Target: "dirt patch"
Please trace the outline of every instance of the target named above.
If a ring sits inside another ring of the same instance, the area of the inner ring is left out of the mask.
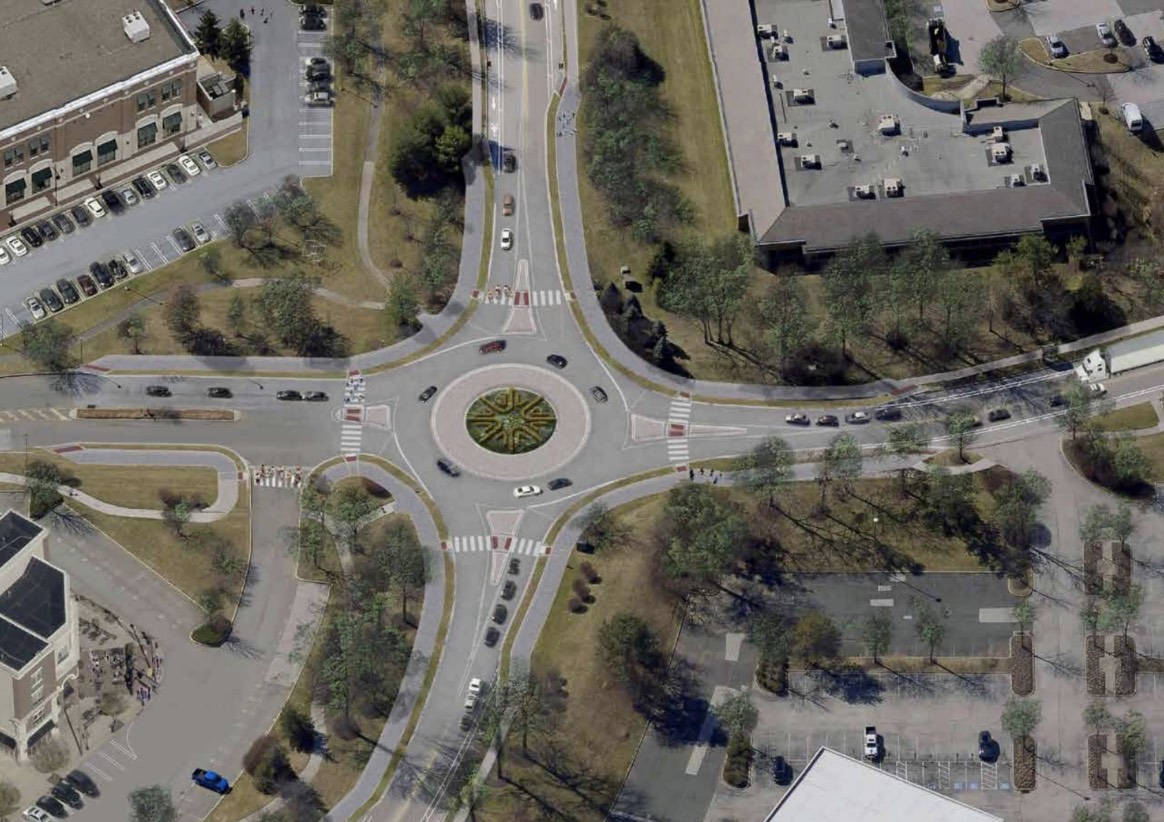
[[[157,409],[139,408],[135,409],[129,408],[118,409],[112,408],[85,408],[76,410],[76,418],[81,419],[112,420],[140,420],[145,419],[162,421],[175,420],[236,421],[237,415],[236,411],[220,409],[183,409],[161,408]]]
[[[1018,696],[1029,696],[1034,690],[1033,659],[1033,639],[1031,634],[1013,634],[1010,641],[1011,657],[1011,682],[1012,692]]]
[[[1103,635],[1097,634],[1089,634],[1086,641],[1086,669],[1087,689],[1089,695],[1105,695],[1106,691],[1104,674],[1100,664],[1104,653],[1103,643],[1104,639]]]
[[[1089,735],[1087,739],[1088,753],[1088,777],[1089,787],[1094,790],[1105,789],[1109,787],[1106,770],[1102,765],[1102,758],[1106,750],[1106,734],[1101,733]]]
[[[1115,692],[1117,696],[1126,696],[1134,694],[1136,690],[1136,679],[1138,660],[1135,651],[1135,643],[1133,638],[1121,636],[1114,637],[1115,649],[1115,655],[1118,660],[1115,678]]]
[[[1037,743],[1032,737],[1015,737],[1014,742],[1014,785],[1017,790],[1025,792],[1033,791],[1036,786],[1036,765]]]
[[[1113,554],[1114,574],[1112,580],[1112,584],[1116,592],[1122,595],[1129,591],[1131,584],[1132,555],[1129,547],[1114,544],[1112,548]]]
[[[1086,594],[1090,596],[1097,596],[1103,593],[1103,579],[1099,568],[1099,564],[1102,557],[1102,551],[1100,545],[1096,543],[1089,543],[1084,546],[1084,589]]]

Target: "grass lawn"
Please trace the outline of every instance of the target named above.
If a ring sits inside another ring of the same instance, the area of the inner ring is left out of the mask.
[[[1127,52],[1123,48],[1109,49],[1100,48],[1076,54],[1070,54],[1063,58],[1052,58],[1042,38],[1028,38],[1020,42],[1020,47],[1025,55],[1038,64],[1070,72],[1085,73],[1120,73],[1130,70],[1130,65]],[[1107,62],[1104,58],[1110,53],[1116,56],[1116,62]]]
[[[509,781],[490,791],[484,807],[475,814],[483,822],[508,822],[517,818],[516,804],[534,805],[523,797],[527,791],[560,809],[564,818],[585,822],[603,820],[631,764],[646,722],[633,708],[624,691],[600,664],[594,651],[598,629],[604,621],[623,611],[636,614],[653,627],[665,652],[672,648],[681,623],[681,604],[658,589],[651,536],[657,529],[658,508],[648,505],[631,504],[620,509],[633,527],[635,536],[623,547],[588,559],[604,580],[592,587],[595,601],[584,614],[570,614],[566,608],[574,575],[569,573],[563,580],[530,661],[535,674],[557,671],[566,679],[566,708],[552,739],[564,752],[560,772],[585,775],[584,786],[559,781],[546,769],[522,760],[519,736],[510,736],[505,773]],[[532,739],[531,752],[537,757],[542,740]],[[644,598],[643,590],[658,591]]]
[[[170,467],[151,465],[98,465],[75,463],[50,452],[34,449],[28,455],[29,460],[46,462],[58,465],[65,474],[76,479],[73,487],[107,503],[133,508],[162,509],[160,492],[167,491],[201,500],[208,505],[217,498],[217,472],[209,467]],[[0,472],[23,474],[26,462],[24,452],[2,452],[0,456]]]
[[[1154,479],[1164,480],[1164,434],[1154,434],[1148,436],[1137,438],[1136,442],[1142,451],[1152,462]]]
[[[938,453],[925,461],[930,465],[950,467],[973,464],[981,459],[981,455],[966,449],[963,453],[963,458],[959,457],[958,450],[955,448]]]
[[[1100,430],[1109,431],[1131,431],[1150,428],[1154,427],[1160,421],[1153,405],[1149,401],[1113,411],[1109,413],[1095,418],[1094,423]]]
[[[1092,109],[1098,131],[1097,141],[1102,145],[1110,170],[1102,179],[1118,198],[1120,206],[1133,221],[1143,223],[1158,222],[1158,202],[1160,187],[1159,181],[1164,179],[1164,152],[1156,135],[1150,131],[1143,137],[1128,133],[1116,106],[1111,105],[1105,115],[1099,106],[1093,105]]]
[[[248,154],[248,140],[249,120],[243,119],[243,127],[208,144],[206,148],[210,151],[217,163],[223,167],[229,167],[245,159]]]

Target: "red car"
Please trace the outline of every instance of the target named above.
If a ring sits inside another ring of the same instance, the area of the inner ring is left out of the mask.
[[[97,288],[95,283],[91,277],[87,274],[82,274],[78,276],[77,282],[81,289],[87,297],[91,297],[97,294]]]
[[[502,340],[496,340],[484,344],[479,347],[479,352],[482,354],[498,353],[506,349],[506,341]]]

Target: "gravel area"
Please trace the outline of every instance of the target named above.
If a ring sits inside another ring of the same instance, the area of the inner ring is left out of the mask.
[[[1119,661],[1116,670],[1115,692],[1117,696],[1126,696],[1134,694],[1136,690],[1137,659],[1134,638],[1121,636],[1115,636],[1115,654]]]
[[[1106,694],[1105,679],[1100,663],[1103,653],[1103,634],[1089,634],[1086,640],[1086,674],[1088,694],[1101,696]]]
[[[1033,644],[1033,637],[1029,634],[1016,634],[1010,639],[1011,657],[1011,684],[1012,692],[1018,696],[1028,696],[1034,691]]]

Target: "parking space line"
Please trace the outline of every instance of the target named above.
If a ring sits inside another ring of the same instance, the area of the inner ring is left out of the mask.
[[[146,270],[153,270],[153,265],[148,260],[143,252],[139,249],[132,249],[135,256],[139,259]]]
[[[165,256],[156,242],[151,242],[151,248],[161,261],[162,265],[166,265],[169,261],[167,257]]]
[[[173,237],[168,237],[169,241],[179,257],[182,256],[183,252],[177,244]]]

